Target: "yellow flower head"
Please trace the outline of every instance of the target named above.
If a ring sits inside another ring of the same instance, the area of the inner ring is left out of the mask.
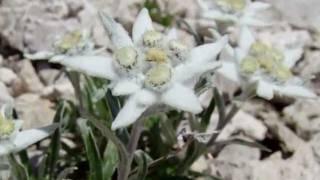
[[[229,9],[233,11],[240,11],[244,10],[244,9],[246,6],[246,0],[217,0],[216,2],[219,6]]]
[[[156,65],[147,71],[146,76],[145,84],[150,87],[157,88],[163,86],[169,82],[171,78],[172,73],[172,69],[168,65],[164,64],[158,64]]]
[[[81,31],[77,30],[78,31],[73,31],[64,35],[60,41],[56,44],[57,49],[61,50],[59,51],[65,52],[77,46],[81,41],[83,37],[83,35]]]
[[[282,52],[279,50],[261,42],[258,41],[251,45],[248,56],[243,59],[240,66],[243,72],[251,74],[259,70],[261,70],[275,78],[276,80],[281,81],[285,81],[292,77],[292,74],[289,68],[282,64],[284,60],[284,56]]]
[[[15,126],[12,120],[8,120],[4,118],[6,117],[2,117],[4,116],[0,114],[0,138],[3,137],[5,137],[11,135],[14,131],[15,130]]]
[[[259,62],[255,58],[251,56],[248,56],[246,57],[242,60],[240,65],[241,69],[244,73],[248,73],[251,74],[255,72],[259,69]]]
[[[271,73],[276,79],[281,81],[285,81],[289,79],[293,76],[292,73],[289,68],[288,68],[281,64],[277,65],[279,66],[275,66],[271,72]]]
[[[133,47],[122,47],[124,48],[117,49],[115,52],[115,58],[119,65],[124,68],[129,69],[131,69],[137,64],[138,60],[138,55],[136,51]]]
[[[150,47],[154,47],[159,45],[163,39],[163,37],[162,33],[156,31],[150,30],[152,31],[148,31],[144,33],[143,38],[143,44],[146,46]]]
[[[166,52],[164,50],[157,48],[150,48],[146,53],[146,60],[149,61],[159,63],[163,63],[167,61],[168,59]]]

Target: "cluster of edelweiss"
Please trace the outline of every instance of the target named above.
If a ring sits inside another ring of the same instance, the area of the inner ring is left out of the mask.
[[[110,88],[114,96],[124,96],[128,97],[123,107],[112,124],[112,130],[128,126],[138,119],[149,107],[159,104],[165,104],[180,110],[196,113],[203,111],[201,105],[193,89],[198,78],[206,72],[214,71],[235,82],[244,88],[253,84],[257,85],[256,91],[258,96],[268,99],[272,98],[275,93],[283,95],[306,97],[316,97],[314,93],[303,86],[303,81],[291,73],[290,69],[298,58],[297,51],[276,49],[255,39],[248,26],[262,26],[268,24],[256,18],[257,12],[270,6],[260,2],[252,2],[245,0],[198,0],[199,4],[202,9],[202,18],[210,19],[214,22],[227,22],[240,29],[240,35],[237,47],[230,47],[227,36],[220,36],[218,32],[214,33],[218,41],[210,43],[191,48],[178,41],[176,29],[171,29],[165,34],[155,30],[147,9],[142,9],[133,25],[131,38],[123,26],[104,13],[100,13],[101,20],[114,46],[112,57],[95,51],[87,32],[74,31],[68,34],[55,44],[55,52],[40,52],[33,55],[26,55],[31,59],[48,59],[52,62],[61,64],[71,69],[93,76],[110,80]],[[216,60],[220,53],[219,60]]]
[[[53,124],[46,127],[21,131],[20,130],[22,126],[22,120],[14,119],[13,116],[13,111],[12,107],[6,105],[1,108],[0,115],[0,157],[8,155],[8,154],[20,151],[37,142],[49,136],[58,126],[57,124]]]

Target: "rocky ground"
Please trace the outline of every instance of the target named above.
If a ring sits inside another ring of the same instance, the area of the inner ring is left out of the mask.
[[[132,24],[133,19],[143,2],[139,0],[130,1],[104,0],[57,0],[53,1],[31,0],[0,0],[0,104],[13,102],[20,118],[25,120],[24,128],[37,127],[48,124],[52,121],[55,112],[53,108],[60,98],[75,99],[73,89],[65,74],[61,73],[57,68],[44,61],[40,62],[32,62],[23,58],[22,52],[33,52],[50,49],[55,36],[63,33],[70,29],[93,26],[93,35],[97,46],[109,46],[109,42],[95,14],[99,10],[104,10],[115,16],[129,28]],[[239,112],[222,134],[221,139],[232,136],[239,136],[258,141],[268,147],[273,152],[264,152],[254,148],[238,145],[230,145],[225,148],[214,158],[202,157],[191,167],[196,171],[205,171],[211,174],[220,175],[226,179],[249,180],[283,180],[318,180],[320,175],[320,100],[308,101],[296,100],[283,104],[276,101],[270,103],[257,99],[245,104],[243,110]],[[304,47],[303,57],[295,66],[294,72],[306,78],[315,75],[311,85],[320,96],[320,0],[315,0],[264,0],[274,5],[270,13],[274,26],[257,30],[259,38],[287,46],[298,45]],[[182,3],[178,0],[172,1],[161,1],[162,7],[172,14],[185,19],[193,25],[197,24],[198,9],[194,0],[187,0]],[[183,33],[184,37],[191,41],[191,37]]]

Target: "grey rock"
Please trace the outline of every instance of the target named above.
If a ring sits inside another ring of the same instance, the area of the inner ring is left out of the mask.
[[[70,100],[74,102],[76,102],[76,98],[75,96],[74,89],[70,81],[64,81],[66,82],[62,82],[55,84],[53,84],[44,88],[41,93],[41,96],[48,99],[52,100],[56,100],[63,99]]]
[[[20,78],[22,81],[25,87],[24,90],[25,88],[28,92],[32,92],[39,93],[44,87],[44,86],[40,80],[33,67],[30,61],[26,60],[21,60],[23,61],[19,61],[17,65],[19,70],[18,71],[17,73]]]
[[[22,51],[29,51],[33,52],[41,50],[47,50],[51,48],[51,46],[57,35],[62,34],[69,30],[84,27],[90,27],[95,10],[86,0],[59,0],[53,1],[31,0],[2,0],[0,8],[0,34],[6,39],[7,39],[10,45]]]
[[[14,101],[13,97],[10,94],[7,88],[3,82],[0,82],[0,105],[7,104],[12,104]]]
[[[319,133],[320,131],[320,114],[319,110],[320,102],[319,100],[316,100],[312,101],[298,101],[291,105],[285,108],[283,112],[285,117],[284,119],[286,123],[291,125],[295,129],[297,134],[301,137],[302,137],[306,139],[311,139],[313,135]]]
[[[57,79],[59,74],[61,74],[59,70],[55,69],[43,69],[39,71],[39,77],[44,84],[46,85],[50,85],[54,84],[54,83]]]
[[[284,20],[285,20],[296,26],[304,28],[308,28],[314,30],[319,30],[320,24],[320,18],[319,13],[320,1],[316,0],[290,0],[290,3],[286,0],[263,0],[273,5],[281,14]]]
[[[54,115],[55,115],[55,110],[51,108],[53,108],[53,103],[52,103],[48,100],[42,98],[38,95],[36,94],[24,94],[15,99],[15,107],[17,111],[19,119],[25,120],[24,121],[24,125],[22,126],[26,129],[44,126],[52,123]]]
[[[258,33],[258,38],[262,40],[263,42],[267,42],[281,48],[288,48],[288,49],[301,47],[305,47],[311,44],[312,44],[312,39],[310,33],[306,30],[297,30],[292,28],[286,23],[282,23],[280,24],[275,24],[274,26],[267,28],[263,30]]]
[[[12,70],[4,67],[0,67],[0,81],[4,82],[7,85],[11,85],[18,77]]]
[[[274,119],[268,118],[270,119],[265,119],[265,123],[270,130],[273,135],[279,139],[281,143],[283,143],[284,146],[283,147],[286,151],[290,152],[294,152],[301,146],[305,143],[301,138],[296,135],[293,131],[286,126],[283,122],[279,121],[279,119]]]
[[[302,73],[301,74],[302,76],[307,79],[311,79],[310,87],[318,94],[320,94],[320,60],[319,62],[320,56],[320,51],[318,50],[314,51],[306,51],[304,61],[301,62],[298,66],[296,72]]]
[[[4,65],[3,64],[4,59],[2,55],[0,53],[0,66]]]
[[[259,120],[250,114],[240,110],[233,118],[229,124],[224,128],[218,137],[218,140],[225,140],[231,137],[233,133],[242,132],[245,136],[258,140],[263,140],[265,137],[267,130],[266,126]],[[218,116],[215,112],[211,117],[211,123],[208,129],[212,129],[213,130],[215,126],[214,124],[217,123],[218,117]]]

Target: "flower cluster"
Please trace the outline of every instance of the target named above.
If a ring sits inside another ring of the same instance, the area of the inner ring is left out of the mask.
[[[236,26],[265,26],[269,24],[257,17],[259,11],[265,10],[271,6],[266,3],[248,0],[197,0],[198,3],[201,9],[201,18],[212,20],[217,22],[230,23]]]
[[[57,124],[53,124],[49,126],[41,128],[21,131],[20,130],[22,126],[22,120],[13,119],[12,114],[11,116],[12,109],[8,106],[4,106],[1,108],[0,117],[0,156],[4,156],[9,154],[12,153],[20,151],[37,142],[47,137],[57,128]]]
[[[256,90],[256,94],[261,97],[267,99],[272,99],[275,93],[276,94],[294,97],[300,97],[313,98],[317,96],[310,90],[304,86],[305,84],[303,80],[292,73],[291,69],[299,58],[301,57],[302,52],[302,48],[282,49],[276,48],[270,45],[255,39],[253,34],[248,27],[242,27],[239,39],[239,45],[234,51],[222,57],[223,61],[222,66],[217,72],[230,80],[244,86],[248,86],[253,84],[257,84]]]
[[[53,44],[53,48],[52,46],[53,51],[41,51],[34,54],[25,54],[25,57],[29,59],[36,60],[47,60],[45,59],[57,60],[62,59],[66,57],[82,54],[89,54],[94,53],[93,51],[94,45],[90,38],[90,34],[88,31],[84,30],[73,30],[61,36],[57,37],[55,42]]]
[[[119,113],[112,125],[112,129],[124,127],[129,125],[139,118],[144,111],[151,106],[158,104],[163,103],[181,110],[197,113],[201,112],[202,108],[193,90],[193,86],[191,82],[205,72],[215,69],[219,65],[215,60],[217,55],[224,47],[228,41],[227,37],[223,37],[216,42],[207,44],[193,48],[189,48],[178,40],[177,34],[175,29],[170,30],[166,35],[154,29],[152,22],[147,9],[142,9],[137,18],[132,30],[132,40],[122,25],[116,22],[110,17],[103,13],[100,14],[103,24],[114,46],[113,56],[101,55],[79,55],[52,59],[51,62],[60,63],[70,68],[90,75],[104,78],[111,81],[110,87],[114,96],[129,96],[124,106]]]
[[[316,97],[313,92],[304,87],[304,81],[293,75],[290,69],[300,57],[303,49],[278,49],[256,40],[248,26],[253,25],[264,25],[263,21],[255,19],[256,11],[268,8],[268,4],[243,0],[220,0],[214,1],[198,0],[201,7],[207,9],[203,14],[209,14],[217,21],[231,21],[240,28],[240,36],[238,40],[238,47],[232,47],[228,42],[228,37],[220,35],[218,31],[212,30],[217,42],[205,44],[192,48],[187,46],[178,40],[176,29],[171,29],[166,34],[156,30],[153,26],[147,9],[142,9],[133,25],[132,39],[123,26],[104,13],[99,13],[102,23],[114,47],[111,56],[107,53],[101,54],[96,51],[86,33],[76,31],[68,34],[55,43],[55,52],[45,53],[40,52],[34,55],[29,55],[32,59],[44,58],[43,54],[50,54],[49,60],[54,63],[59,63],[71,69],[93,76],[108,79],[110,83],[108,87],[114,96],[126,96],[127,98],[123,107],[112,124],[112,130],[128,126],[138,119],[147,109],[155,105],[164,104],[178,109],[196,114],[201,112],[202,108],[194,91],[194,82],[204,73],[218,69],[217,73],[239,84],[244,90],[249,86],[256,85],[256,94],[266,99],[272,99],[275,94],[304,97]],[[208,3],[213,6],[212,10],[207,7]],[[221,61],[216,61],[219,52]]]

